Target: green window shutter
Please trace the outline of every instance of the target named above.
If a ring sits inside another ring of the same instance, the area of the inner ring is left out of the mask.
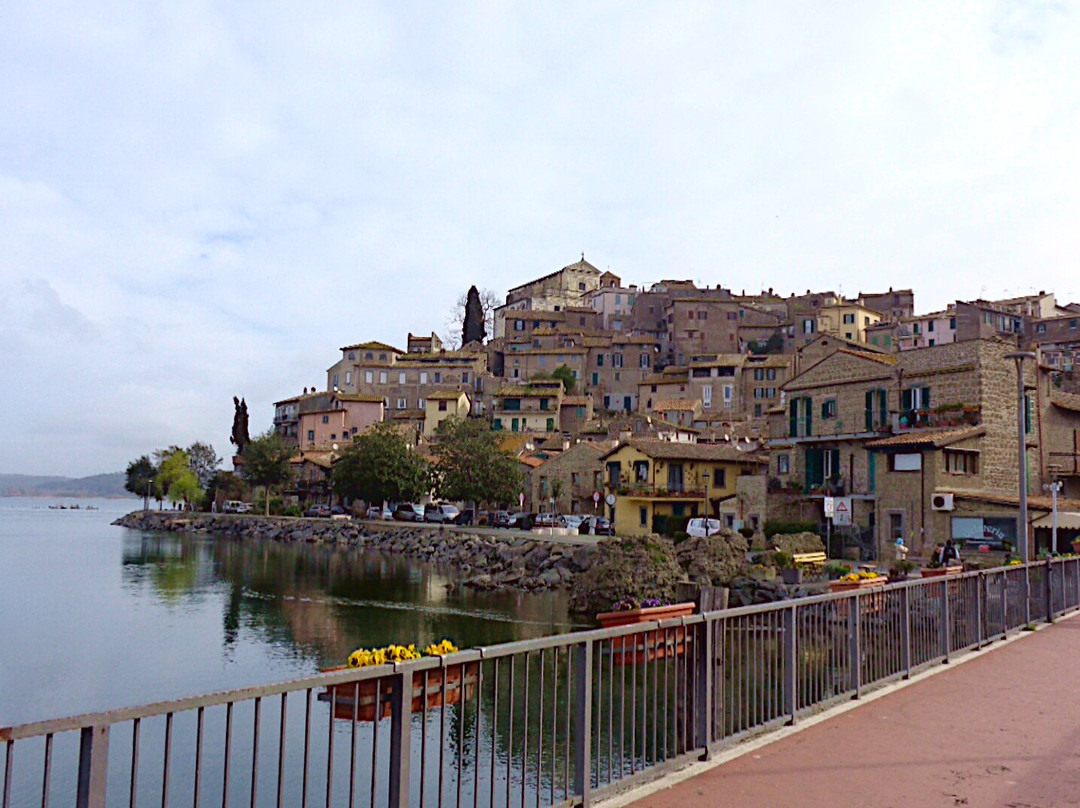
[[[912,409],[912,392],[909,388],[902,391],[902,410],[908,410]]]
[[[873,452],[868,452],[868,489],[869,493],[875,493],[876,489],[876,454]]]
[[[931,389],[927,387],[923,389],[923,409],[929,409],[931,406]]]
[[[812,429],[812,416],[813,410],[812,401],[812,397],[806,397],[805,424],[805,432],[806,436],[810,436],[813,434]]]
[[[1025,434],[1030,434],[1032,431],[1033,412],[1032,407],[1032,400],[1030,395],[1025,394],[1024,398],[1025,410],[1025,426],[1024,428]]]
[[[805,487],[809,489],[819,486],[823,483],[823,450],[815,448],[807,448],[805,456]]]
[[[821,405],[821,415],[822,419],[828,418],[828,401],[823,401]]]
[[[798,425],[798,410],[797,406],[799,398],[792,398],[789,404],[789,437],[796,437],[798,433],[797,427]]]
[[[878,389],[879,426],[883,428],[888,422],[887,390],[883,389]]]
[[[865,429],[868,433],[873,430],[873,406],[874,390],[870,390],[865,393]]]
[[[840,453],[839,449],[829,450],[830,454],[830,469],[833,476],[840,476]]]

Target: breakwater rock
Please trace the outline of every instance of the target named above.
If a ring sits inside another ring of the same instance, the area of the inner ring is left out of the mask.
[[[529,591],[570,587],[575,577],[590,568],[597,554],[595,545],[553,541],[519,533],[502,534],[439,526],[393,525],[360,521],[186,513],[171,511],[136,511],[117,519],[113,524],[134,529],[186,534],[210,534],[220,537],[244,540],[253,539],[350,545],[406,555],[456,567],[465,574],[462,584],[477,589],[521,589]]]

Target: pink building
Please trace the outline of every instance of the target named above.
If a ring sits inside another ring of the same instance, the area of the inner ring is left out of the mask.
[[[299,432],[299,444],[302,449],[310,449],[318,447],[326,447],[336,442],[346,442],[375,423],[383,420],[384,402],[382,398],[374,396],[347,394],[337,394],[332,397],[329,408],[304,413],[300,415]]]

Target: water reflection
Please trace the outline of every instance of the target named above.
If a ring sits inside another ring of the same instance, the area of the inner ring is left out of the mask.
[[[292,656],[310,657],[320,665],[340,664],[354,647],[414,642],[420,646],[449,636],[462,648],[569,631],[577,624],[568,614],[566,594],[480,593],[458,587],[456,570],[408,558],[348,547],[131,533],[123,545],[123,583],[131,593],[151,593],[166,607],[183,608],[213,595],[221,598],[223,652],[227,660],[235,657],[239,645],[252,642],[272,644]]]

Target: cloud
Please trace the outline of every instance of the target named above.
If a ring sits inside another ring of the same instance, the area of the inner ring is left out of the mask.
[[[233,394],[248,397],[254,430],[270,425],[271,402],[324,379],[340,345],[371,338],[402,344],[406,334],[440,330],[454,301],[471,284],[502,290],[572,262],[579,254],[637,284],[679,276],[746,290],[867,289],[912,285],[922,311],[954,300],[1054,288],[1064,300],[1080,297],[1076,281],[1080,106],[1080,24],[1072,8],[1052,3],[815,5],[607,4],[404,6],[384,3],[252,4],[204,0],[167,7],[16,1],[0,29],[0,107],[8,111],[0,137],[0,333],[1,404],[27,425],[0,447],[0,470],[85,473],[114,469],[156,446],[210,439],[225,454]]]

